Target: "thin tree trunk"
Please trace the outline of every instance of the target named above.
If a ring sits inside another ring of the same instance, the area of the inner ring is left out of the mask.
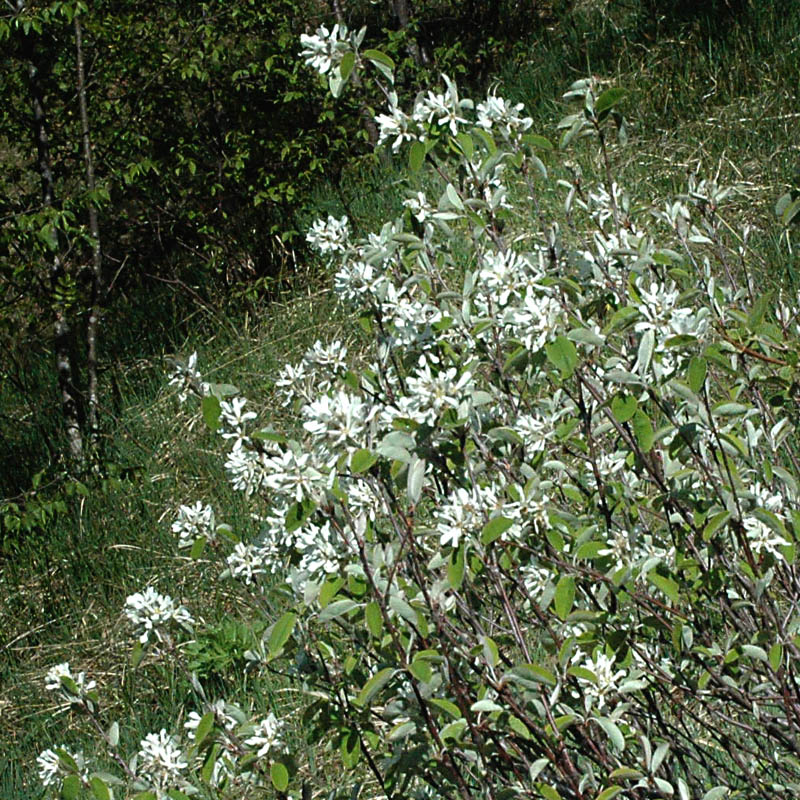
[[[72,333],[64,301],[60,298],[67,273],[61,257],[61,249],[59,240],[52,259],[50,270],[52,298],[54,345],[58,385],[68,444],[68,454],[72,462],[79,465],[83,463],[83,440],[80,422],[80,410],[79,395],[74,384],[71,351]],[[33,116],[33,133],[35,139],[42,194],[42,206],[47,209],[55,208],[55,195],[44,101],[38,78],[38,69],[31,60],[28,69],[29,86],[31,93]],[[53,235],[61,239],[56,230]]]
[[[413,15],[413,11],[411,7],[410,0],[392,0],[392,7],[401,29],[407,32]],[[427,65],[429,61],[427,54],[419,45],[415,37],[410,33],[408,33],[408,44],[409,52],[416,64],[419,66]]]
[[[96,445],[99,433],[98,410],[97,352],[100,310],[103,289],[102,256],[97,209],[93,195],[96,188],[88,117],[82,36],[82,29],[78,13],[74,18],[78,85],[78,95],[87,189],[90,195],[89,202],[89,228],[92,241],[92,273],[91,294],[87,327],[87,411],[89,434],[92,445]]]

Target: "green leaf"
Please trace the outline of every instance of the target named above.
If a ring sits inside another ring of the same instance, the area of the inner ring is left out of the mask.
[[[202,398],[202,409],[203,417],[207,425],[212,432],[216,432],[220,427],[220,423],[221,407],[219,398],[212,394],[208,394]]]
[[[416,140],[411,146],[409,150],[409,166],[412,172],[416,173],[420,171],[424,162],[426,154],[426,148],[424,143]]]
[[[545,684],[551,686],[555,686],[557,682],[556,676],[549,670],[537,664],[529,663],[516,666],[503,675],[503,681],[510,681],[531,688],[536,688],[541,684]]]
[[[373,637],[377,639],[381,637],[383,630],[383,619],[379,604],[375,601],[368,603],[365,609],[365,620],[367,628]]]
[[[537,787],[540,794],[546,800],[562,800],[561,796],[555,788],[541,782]]]
[[[496,540],[513,525],[513,521],[502,516],[492,518],[482,529],[480,540],[482,544],[487,545]]]
[[[363,50],[361,55],[374,63],[379,63],[384,65],[393,70],[395,68],[395,64],[391,57],[381,51],[374,49]]]
[[[133,646],[131,654],[131,668],[136,669],[140,663],[144,655],[144,648],[141,642],[137,640]]]
[[[555,150],[554,146],[546,137],[535,134],[527,134],[522,137],[522,142],[534,148],[550,151]]]
[[[464,204],[452,183],[448,183],[445,192],[447,199],[452,206],[459,211],[464,211]]]
[[[559,370],[562,378],[567,379],[573,374],[578,358],[577,351],[573,342],[568,339],[564,336],[559,336],[552,342],[547,344],[545,348],[546,355],[549,361]]]
[[[622,423],[626,422],[632,418],[637,410],[638,404],[636,397],[629,395],[616,395],[613,399],[611,405],[611,409],[614,416],[618,421]]]
[[[61,798],[64,800],[77,800],[81,791],[81,781],[78,775],[72,774],[66,776],[61,787]]]
[[[368,705],[371,701],[386,685],[392,678],[396,671],[393,667],[386,667],[379,671],[369,679],[353,702],[357,705],[364,707]]]
[[[556,613],[562,620],[566,620],[573,606],[575,595],[575,580],[573,576],[565,575],[559,579],[556,588],[554,598],[554,606]]]
[[[448,562],[447,571],[448,581],[453,589],[458,590],[461,586],[463,581],[465,568],[465,559],[464,548],[463,546],[452,552]]]
[[[289,784],[289,773],[286,767],[283,763],[276,761],[270,767],[270,778],[275,789],[279,792],[285,792]]]
[[[781,666],[783,659],[783,646],[779,643],[775,643],[770,648],[768,656],[770,665],[773,671],[777,671]]]
[[[483,651],[484,657],[488,664],[492,667],[496,667],[500,660],[499,650],[497,645],[491,637],[487,636],[482,636]]]
[[[344,766],[348,769],[353,769],[357,764],[360,758],[361,750],[360,738],[357,730],[348,730],[342,737],[340,745],[340,751]]]
[[[316,508],[316,504],[312,500],[305,499],[291,505],[286,513],[285,518],[286,531],[291,532],[299,528],[310,516]]]
[[[431,665],[423,659],[418,660],[416,659],[409,665],[409,669],[413,676],[422,683],[426,684],[430,682],[433,675],[433,671]]]
[[[654,443],[654,432],[652,424],[649,418],[641,409],[637,409],[633,417],[632,424],[637,443],[644,453],[649,452]]]
[[[352,51],[347,51],[342,58],[339,67],[339,71],[343,81],[347,81],[351,74],[356,60],[355,53]]]
[[[603,92],[597,99],[594,106],[595,115],[599,116],[610,109],[621,101],[627,94],[626,90],[622,88],[611,88]]]
[[[702,800],[720,800],[723,798],[727,797],[730,792],[730,788],[723,786],[718,786],[712,788],[704,794]]]
[[[116,748],[119,742],[119,726],[118,722],[114,721],[109,727],[106,734],[106,738],[108,743],[111,748]]]
[[[617,786],[610,786],[603,790],[596,796],[595,800],[610,800],[615,797],[623,791],[623,787]]]
[[[212,711],[208,711],[201,719],[195,731],[194,742],[194,747],[199,749],[203,742],[209,734],[213,730],[215,721],[215,713]]]
[[[758,298],[755,302],[748,316],[747,324],[751,331],[755,331],[762,321],[766,313],[773,305],[773,300],[771,292],[767,291],[760,294]]]
[[[320,607],[323,609],[327,607],[345,583],[343,578],[335,576],[331,576],[325,581],[320,590],[319,599]]]
[[[320,612],[319,617],[319,622],[327,622],[349,612],[358,606],[358,603],[350,599],[346,598],[331,603]]]
[[[670,578],[661,575],[653,571],[648,573],[648,579],[652,584],[666,595],[673,603],[677,605],[679,600],[679,587],[677,583]]]
[[[707,373],[707,360],[701,357],[692,357],[689,363],[688,372],[688,383],[689,387],[695,394],[699,393],[705,381]]]
[[[460,719],[462,715],[461,711],[457,705],[451,701],[440,698],[430,698],[429,703],[443,711],[455,719]]]
[[[800,212],[800,196],[786,206],[781,215],[781,220],[783,224],[788,226]]]
[[[98,776],[95,775],[90,778],[90,787],[93,795],[96,800],[111,800],[111,793],[105,782]]]
[[[421,497],[427,463],[424,459],[413,457],[412,463],[409,466],[407,480],[407,494],[409,502],[414,505],[418,504]]]
[[[194,542],[190,550],[190,557],[193,561],[199,559],[205,548],[207,541],[206,537],[201,535]]]
[[[594,720],[603,728],[614,748],[619,752],[623,751],[625,747],[625,742],[623,734],[615,722],[607,718],[598,717]]]
[[[292,633],[298,616],[293,612],[285,612],[274,625],[269,637],[268,647],[270,655],[276,655],[281,650],[288,640]]]
[[[350,470],[355,474],[361,474],[369,470],[377,461],[379,458],[367,449],[360,449],[353,453],[350,460]]]
[[[721,511],[711,517],[705,526],[702,535],[703,541],[708,542],[713,536],[715,532],[725,525],[732,515],[727,511]]]

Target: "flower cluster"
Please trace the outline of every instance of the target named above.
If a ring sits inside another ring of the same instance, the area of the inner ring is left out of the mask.
[[[162,595],[152,587],[148,587],[142,592],[136,593],[127,597],[124,612],[129,621],[133,624],[137,636],[141,644],[146,644],[153,641],[162,641],[168,634],[168,630],[174,623],[189,630],[194,621],[185,606],[176,604],[172,598],[167,595]]]
[[[193,505],[180,505],[177,518],[173,521],[171,529],[179,538],[178,546],[182,548],[191,547],[200,537],[211,543],[216,542],[217,532],[214,511],[210,505],[198,501]]]

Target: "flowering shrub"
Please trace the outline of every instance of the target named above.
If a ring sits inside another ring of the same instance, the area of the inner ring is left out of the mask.
[[[391,89],[391,61],[338,30],[305,40],[306,57],[340,92],[353,70],[376,65],[390,108],[377,118],[382,139],[441,182],[439,195],[410,197],[405,215],[362,240],[351,239],[345,220],[318,221],[308,237],[332,263],[335,288],[375,347],[357,371],[342,342],[318,343],[274,380],[283,405],[298,420],[295,431],[277,431],[256,416],[232,387],[204,384],[194,361],[173,379],[183,397],[195,394],[226,452],[226,472],[263,522],[257,539],[241,543],[203,503],[181,507],[173,527],[180,547],[212,547],[259,614],[276,576],[285,583],[294,606],[270,623],[248,662],[257,671],[281,662],[308,694],[303,722],[309,741],[331,744],[373,797],[603,799],[795,796],[800,786],[798,673],[798,461],[794,443],[798,317],[796,298],[773,298],[750,281],[746,235],[732,247],[720,212],[732,192],[694,178],[687,194],[662,208],[637,207],[614,179],[609,135],[624,135],[619,90],[580,80],[567,93],[583,106],[562,122],[561,148],[580,136],[596,140],[605,180],[597,187],[565,181],[564,218],[547,220],[537,199],[549,173],[539,154],[554,150],[516,106],[493,93],[476,105],[445,78],[445,91],[422,93],[410,113],[399,109]],[[114,791],[143,790],[143,797],[254,796],[271,782],[279,792],[300,794],[281,721],[206,695],[192,676],[200,704],[185,723],[146,737],[133,761],[118,753],[116,729],[103,736],[122,770]],[[182,662],[181,630],[192,631],[188,609],[150,589],[129,599],[125,611],[140,646]],[[62,748],[39,758],[44,784],[90,787],[97,798],[111,796],[112,784]],[[48,676],[48,686],[98,720],[92,684],[60,664]]]

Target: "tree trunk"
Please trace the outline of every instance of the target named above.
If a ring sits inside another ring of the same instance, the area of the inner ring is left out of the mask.
[[[397,18],[401,30],[407,32],[408,40],[408,44],[409,52],[415,63],[419,66],[428,65],[429,60],[427,54],[424,49],[420,47],[414,35],[408,32],[409,27],[413,16],[413,11],[411,7],[410,0],[392,0],[392,5],[394,13]]]
[[[102,256],[97,209],[94,194],[96,189],[88,117],[82,34],[82,29],[78,13],[74,18],[77,70],[77,84],[83,149],[85,164],[86,185],[89,193],[89,228],[92,241],[92,270],[91,293],[87,326],[87,411],[89,435],[92,446],[96,446],[99,434],[98,411],[97,352],[100,310],[103,289]]]
[[[69,457],[73,465],[82,465],[84,456],[83,440],[80,422],[80,396],[74,383],[74,373],[71,352],[72,331],[69,322],[67,305],[62,297],[67,271],[61,256],[62,251],[60,241],[61,237],[57,229],[52,233],[57,240],[50,268],[51,306],[54,318],[53,325],[55,358],[62,413],[66,430]],[[28,67],[28,76],[31,95],[33,116],[33,131],[37,152],[37,159],[41,185],[42,206],[46,209],[54,209],[56,205],[44,100],[35,63],[31,60]]]

